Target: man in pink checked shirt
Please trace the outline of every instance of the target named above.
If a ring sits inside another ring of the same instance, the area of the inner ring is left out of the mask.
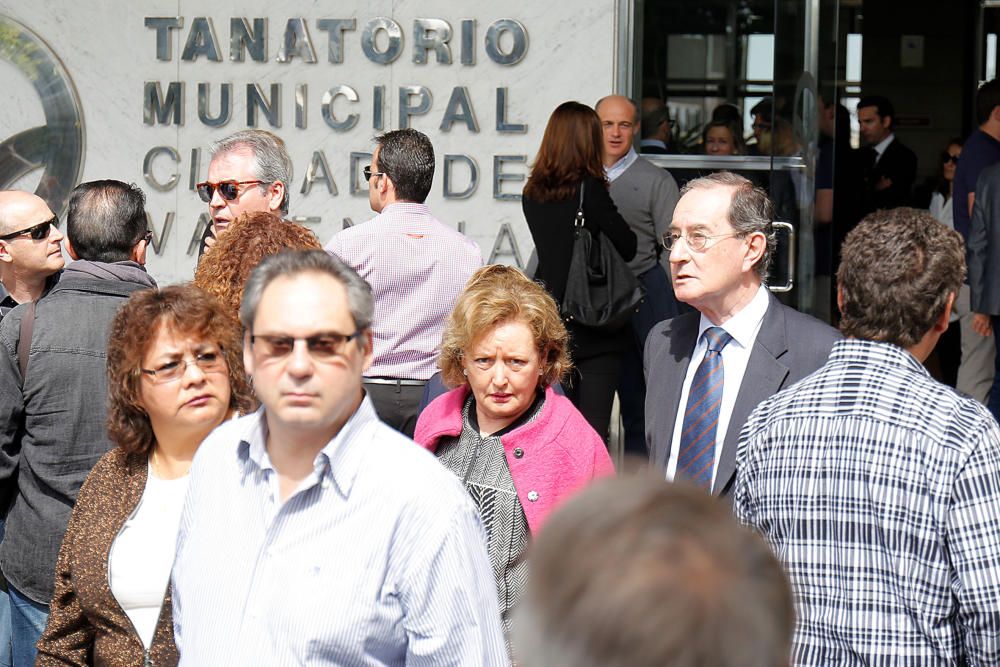
[[[378,136],[370,167],[365,167],[371,207],[378,215],[370,221],[338,232],[325,248],[342,259],[372,286],[375,308],[373,329],[374,358],[364,377],[364,387],[382,421],[412,438],[425,383],[435,372],[445,322],[470,275],[483,264],[481,251],[474,241],[434,218],[424,202],[431,188],[435,165],[433,146],[427,136],[413,129],[400,129]]]

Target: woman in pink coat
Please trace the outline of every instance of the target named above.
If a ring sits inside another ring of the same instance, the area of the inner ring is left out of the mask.
[[[421,414],[416,425],[415,441],[437,454],[440,461],[462,479],[480,511],[487,534],[488,550],[492,561],[505,629],[509,632],[510,614],[522,590],[525,572],[524,550],[530,535],[537,532],[552,510],[595,477],[613,474],[614,470],[603,441],[569,400],[555,393],[550,385],[563,379],[572,367],[568,354],[568,336],[551,295],[512,266],[492,265],[475,272],[459,299],[444,332],[440,362],[444,382],[456,388],[433,401]]]

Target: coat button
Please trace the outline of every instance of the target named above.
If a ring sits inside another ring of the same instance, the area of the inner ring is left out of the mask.
[[[528,492],[527,497],[530,502],[534,502],[538,500],[539,496],[538,492],[533,490]]]
[[[513,453],[514,457],[519,459],[523,458],[524,454],[523,449],[519,448],[514,448]]]

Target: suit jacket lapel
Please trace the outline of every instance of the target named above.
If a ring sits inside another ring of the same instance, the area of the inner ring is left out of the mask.
[[[781,359],[787,351],[786,326],[784,312],[774,295],[769,295],[769,304],[753,347],[728,426],[713,488],[713,494],[720,495],[731,483],[736,473],[736,458],[740,431],[755,407],[761,402],[779,391],[789,373],[789,368]]]
[[[685,406],[679,405],[684,381],[697,339],[700,315],[696,312],[680,316],[671,320],[671,325],[663,334],[669,340],[668,353],[662,368],[665,391],[663,409],[670,415],[665,419],[663,432],[658,434],[658,442],[661,443],[654,462],[659,470],[666,471],[673,444],[672,442],[677,415],[683,413]]]

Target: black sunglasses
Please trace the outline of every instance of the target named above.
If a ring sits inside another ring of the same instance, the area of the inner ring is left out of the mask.
[[[196,185],[197,192],[202,200],[207,203],[211,202],[215,191],[217,190],[222,198],[227,202],[235,200],[239,197],[241,185],[258,184],[264,183],[264,181],[258,180],[239,181],[233,180],[227,180],[216,183],[210,182],[203,182]]]
[[[0,236],[0,240],[10,240],[20,236],[28,235],[31,239],[36,241],[46,239],[50,232],[50,227],[54,226],[58,227],[58,216],[54,216],[48,220],[25,229]]]
[[[370,166],[365,166],[363,169],[363,174],[366,181],[370,181],[373,176],[380,176],[386,174],[383,172],[372,172]]]
[[[959,159],[959,155],[952,155],[945,153],[941,157],[942,164],[952,163],[957,165]]]

